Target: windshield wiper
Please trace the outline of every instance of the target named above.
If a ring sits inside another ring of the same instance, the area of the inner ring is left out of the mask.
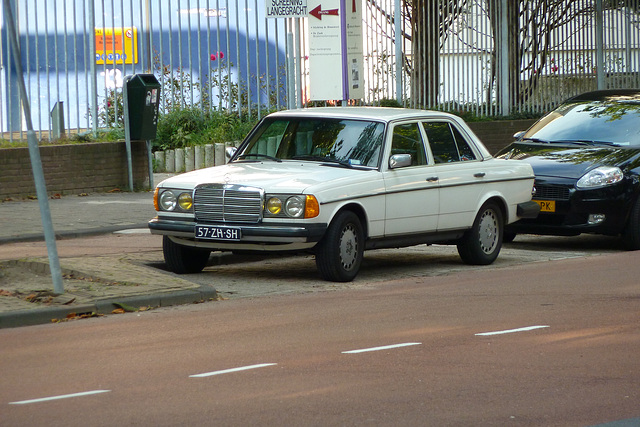
[[[304,160],[321,162],[326,166],[353,168],[357,166],[352,164],[347,160],[340,160],[333,158],[321,156],[307,155],[300,155],[296,156],[292,156],[292,160]]]
[[[601,145],[614,146],[618,145],[618,144],[608,141],[586,140],[582,140],[578,139],[576,140],[565,140],[551,141],[554,143],[565,143],[581,145],[593,146],[594,145]]]
[[[326,161],[330,161],[330,159],[326,157],[322,156],[312,155],[297,155],[290,158],[293,160],[300,160],[315,161],[322,162]]]
[[[523,138],[519,141],[535,142],[536,143],[550,143],[550,141],[537,138],[527,137],[528,138]]]
[[[257,153],[246,153],[246,154],[239,155],[237,159],[240,160],[244,159],[248,157],[264,158],[267,159],[277,162],[282,162],[282,160],[276,157],[274,157],[269,155]]]

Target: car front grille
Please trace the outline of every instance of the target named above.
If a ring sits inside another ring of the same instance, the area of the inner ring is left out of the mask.
[[[536,191],[533,197],[534,199],[543,200],[560,200],[564,201],[569,200],[570,196],[570,192],[568,187],[559,186],[555,185],[542,185],[536,183],[535,186]]]
[[[264,191],[260,188],[247,186],[227,184],[204,184],[196,187],[194,194],[194,206],[195,218],[197,222],[258,223],[262,218]]]

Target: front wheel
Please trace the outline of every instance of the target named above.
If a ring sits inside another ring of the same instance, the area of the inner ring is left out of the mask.
[[[198,273],[204,269],[209,259],[211,251],[209,250],[199,249],[180,245],[174,242],[167,236],[163,236],[163,253],[166,264],[169,270],[177,274],[187,274]]]
[[[495,202],[487,202],[481,208],[475,220],[471,229],[467,231],[460,241],[457,246],[458,252],[463,261],[468,264],[477,265],[487,265],[492,263],[497,258],[501,248],[504,228],[502,212]]]
[[[364,232],[360,221],[357,215],[349,211],[345,211],[338,214],[331,223],[323,239],[318,243],[316,251],[316,264],[321,277],[326,281],[343,282],[352,281],[357,275],[363,258],[364,248]]]

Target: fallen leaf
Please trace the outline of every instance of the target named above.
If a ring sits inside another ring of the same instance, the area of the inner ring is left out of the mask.
[[[113,189],[108,191],[108,193],[122,192],[121,191],[121,189],[117,188],[115,188]]]
[[[80,197],[84,197],[88,196],[88,193],[81,193],[77,195]]]
[[[136,308],[123,303],[116,302],[112,303],[117,307],[127,312],[136,312],[137,310]]]
[[[124,314],[125,312],[125,310],[121,308],[118,308],[114,310],[113,309],[112,314]]]

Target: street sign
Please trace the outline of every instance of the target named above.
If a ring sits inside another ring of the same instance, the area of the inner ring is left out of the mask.
[[[360,99],[364,97],[364,89],[362,79],[363,46],[362,37],[362,17],[361,4],[359,0],[350,0],[348,7],[345,0],[312,0],[307,4],[310,9],[308,21],[309,25],[309,56],[310,100],[337,100]]]
[[[266,18],[294,18],[305,17],[308,15],[307,8],[307,0],[265,0],[266,14]]]
[[[96,64],[132,64],[138,62],[137,47],[137,27],[120,27],[118,28],[95,28],[96,52]]]

